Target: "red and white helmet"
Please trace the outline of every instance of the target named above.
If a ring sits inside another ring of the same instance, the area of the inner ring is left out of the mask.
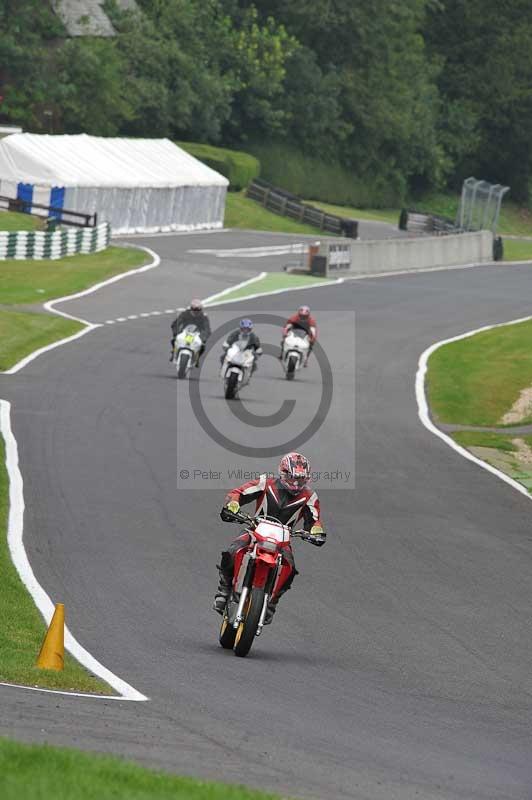
[[[300,307],[299,306],[298,313],[299,317],[307,319],[309,317],[311,312],[309,307],[305,305],[304,305]]]
[[[310,477],[310,464],[308,458],[294,451],[283,456],[279,465],[278,475],[281,484],[289,493],[296,494],[304,489],[308,482]]]
[[[190,310],[191,310],[193,314],[198,314],[202,312],[203,308],[203,304],[201,300],[196,298],[191,300],[190,305]]]

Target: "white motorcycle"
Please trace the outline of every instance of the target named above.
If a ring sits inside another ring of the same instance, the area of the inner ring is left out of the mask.
[[[203,344],[202,338],[198,329],[195,325],[188,325],[177,335],[174,347],[174,362],[176,366],[177,375],[178,379],[183,379],[187,377],[192,367],[196,362],[199,357],[199,353]]]
[[[289,330],[284,339],[283,346],[283,357],[282,362],[287,380],[293,380],[296,371],[302,367],[308,357],[310,344],[310,340],[308,335],[303,329],[295,328]]]
[[[240,389],[249,383],[251,376],[255,357],[254,352],[250,349],[246,349],[247,342],[238,340],[231,345],[227,351],[222,365],[221,374],[224,384],[224,394],[226,399],[235,399]]]

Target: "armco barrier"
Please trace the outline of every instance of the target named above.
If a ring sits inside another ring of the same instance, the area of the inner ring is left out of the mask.
[[[326,270],[328,275],[337,276],[344,274],[365,274],[370,275],[398,271],[413,271],[441,267],[448,267],[493,261],[493,234],[488,231],[422,238],[348,242],[344,241],[329,242],[324,241],[320,248],[320,252],[316,260],[316,268],[323,276],[323,255],[327,264]]]
[[[249,185],[246,191],[246,197],[256,201],[268,210],[274,213],[291,218],[299,222],[311,225],[323,231],[337,235],[342,235],[354,239],[358,239],[358,221],[350,218],[344,218],[324,211],[301,201],[299,197],[272,185],[261,179],[254,179]]]
[[[103,250],[108,246],[111,235],[110,225],[106,222],[91,228],[69,228],[52,232],[28,231],[9,232],[0,230],[0,260],[9,259],[57,259],[77,253],[91,253]]]

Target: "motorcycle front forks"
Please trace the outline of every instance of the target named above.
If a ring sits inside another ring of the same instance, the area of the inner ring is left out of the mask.
[[[237,610],[233,624],[235,631],[244,619],[243,613],[246,601],[252,586],[252,580],[254,568],[254,558],[250,558],[248,563]],[[260,636],[263,628],[269,599],[272,595],[278,573],[282,563],[282,557],[280,554],[277,559],[277,567],[271,571],[266,584],[263,605],[257,627],[256,636]]]

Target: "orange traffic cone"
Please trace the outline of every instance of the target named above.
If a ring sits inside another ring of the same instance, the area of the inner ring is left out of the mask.
[[[65,614],[64,605],[60,603],[56,605],[55,611],[42,645],[37,661],[37,667],[41,669],[55,670],[59,671],[64,669],[64,634]]]

